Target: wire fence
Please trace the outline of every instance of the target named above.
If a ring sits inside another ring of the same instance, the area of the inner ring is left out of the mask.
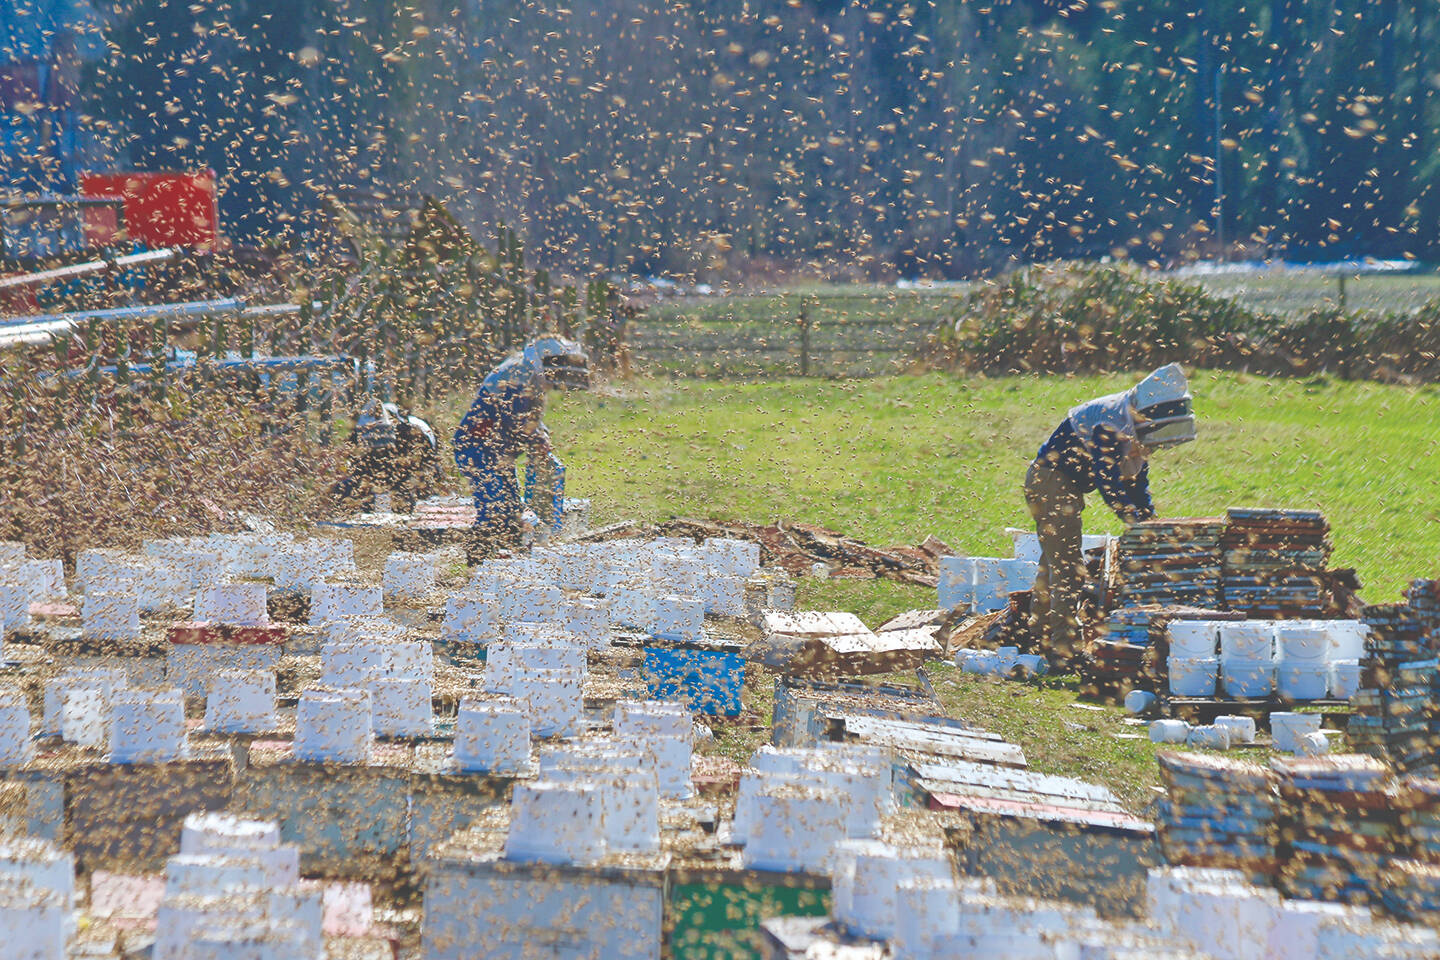
[[[947,287],[944,292],[881,290],[851,293],[792,293],[725,299],[686,298],[657,305],[632,321],[626,333],[634,369],[645,374],[718,378],[760,378],[774,376],[866,377],[907,370],[942,323],[953,320],[961,308],[964,291]]]

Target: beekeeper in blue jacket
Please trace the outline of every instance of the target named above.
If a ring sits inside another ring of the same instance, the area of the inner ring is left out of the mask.
[[[543,417],[546,387],[588,387],[588,357],[576,342],[554,337],[537,339],[509,357],[486,376],[453,437],[454,457],[459,469],[473,484],[477,515],[468,552],[473,563],[503,549],[513,549],[521,544],[522,514],[528,506],[542,523],[558,529],[563,508],[565,468],[553,451]],[[520,453],[526,453],[526,477],[523,500],[517,478],[517,463]]]
[[[1042,554],[1032,596],[1032,627],[1046,637],[1046,648],[1053,662],[1064,663],[1079,654],[1079,602],[1085,572],[1082,548],[1082,513],[1085,494],[1098,489],[1106,503],[1128,524],[1152,519],[1155,514],[1148,483],[1148,458],[1154,450],[1191,441],[1197,435],[1187,378],[1178,363],[1159,368],[1130,390],[1091,400],[1074,408],[1040,449],[1024,480],[1027,504],[1036,526]]]

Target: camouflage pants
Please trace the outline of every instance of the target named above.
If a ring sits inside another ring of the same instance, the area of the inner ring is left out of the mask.
[[[1052,663],[1062,665],[1080,653],[1079,606],[1085,571],[1082,549],[1082,518],[1084,497],[1064,474],[1045,464],[1034,462],[1030,467],[1025,480],[1025,495],[1030,513],[1035,522],[1042,554],[1032,596],[1031,628],[1034,633],[1045,638],[1044,649]]]

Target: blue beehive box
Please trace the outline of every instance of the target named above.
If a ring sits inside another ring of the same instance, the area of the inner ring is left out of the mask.
[[[744,676],[744,661],[739,643],[720,641],[693,642],[652,639],[644,648],[644,672],[648,698],[684,702],[695,714],[737,716],[741,711],[741,694]]]

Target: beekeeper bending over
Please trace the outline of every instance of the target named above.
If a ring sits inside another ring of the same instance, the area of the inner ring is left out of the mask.
[[[1158,448],[1189,442],[1195,438],[1195,423],[1186,375],[1177,363],[1157,369],[1133,389],[1098,398],[1073,408],[1041,448],[1027,473],[1024,488],[1029,511],[1034,519],[1042,553],[1032,597],[1032,627],[1046,638],[1046,648],[1053,662],[1064,664],[1079,653],[1079,604],[1084,575],[1081,516],[1085,494],[1098,489],[1106,503],[1128,524],[1152,519],[1155,514],[1148,483],[1148,456]]]
[[[554,453],[543,419],[546,387],[583,388],[589,385],[588,357],[576,342],[544,336],[508,357],[485,377],[453,437],[454,459],[462,474],[473,483],[477,514],[467,551],[470,562],[479,562],[501,550],[519,547],[522,537],[522,513],[528,506],[538,522],[557,529],[563,512],[564,467]],[[526,455],[526,483],[523,498],[517,479],[517,459],[522,453]]]

